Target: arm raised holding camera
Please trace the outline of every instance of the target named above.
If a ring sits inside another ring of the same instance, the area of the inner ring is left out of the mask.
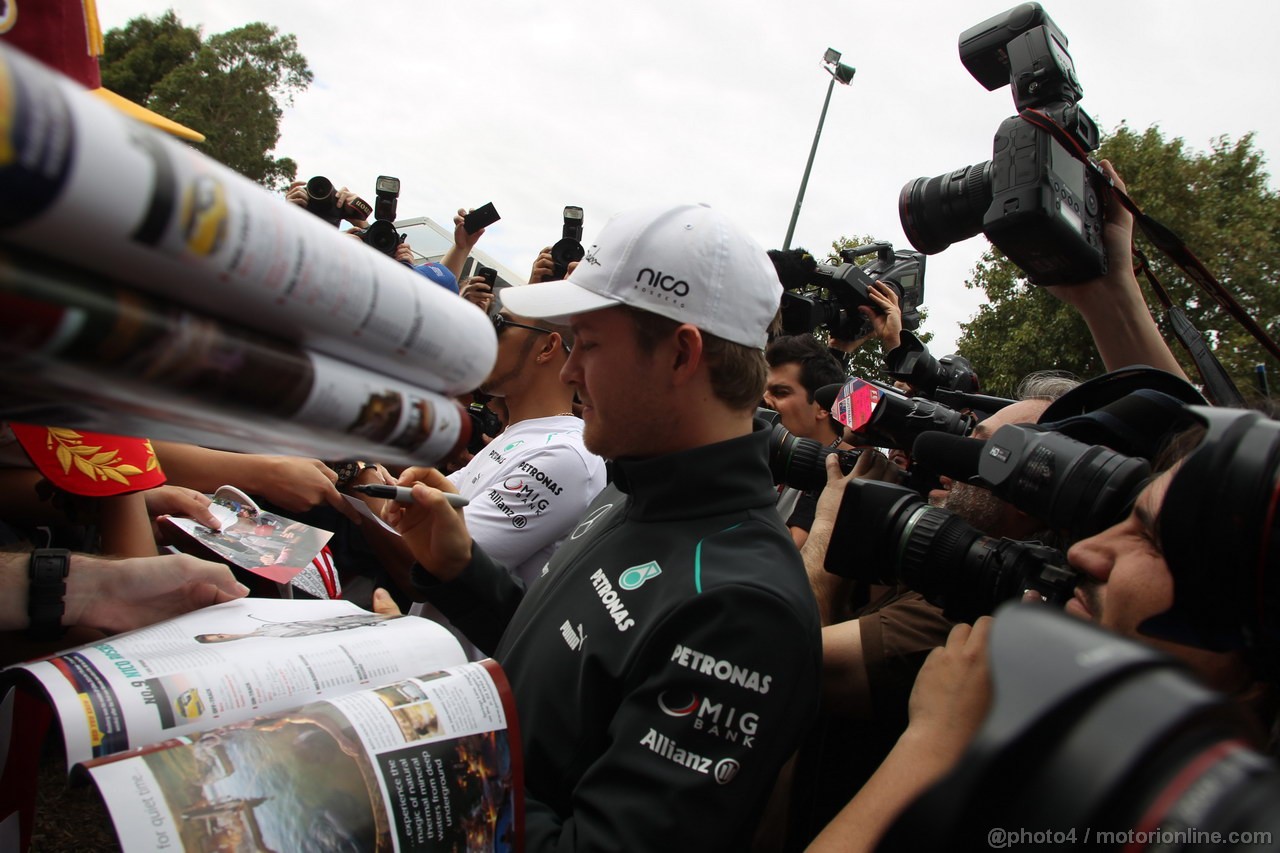
[[[1048,286],[1044,289],[1079,312],[1089,329],[1106,370],[1111,371],[1136,364],[1144,364],[1164,370],[1185,379],[1186,375],[1161,335],[1144,298],[1132,266],[1133,215],[1114,199],[1108,206],[1103,234],[1109,272],[1099,278],[1079,284]],[[1119,190],[1124,191],[1125,185],[1110,162],[1104,159],[1099,165]]]

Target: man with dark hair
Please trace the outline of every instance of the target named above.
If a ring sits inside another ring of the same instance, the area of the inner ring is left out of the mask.
[[[542,580],[528,591],[472,543],[460,514],[448,506],[440,489],[452,490],[445,478],[429,473],[398,522],[420,565],[414,572],[421,592],[503,665],[516,698],[524,749],[527,849],[746,849],[779,770],[817,714],[820,645],[817,611],[797,552],[778,516],[767,461],[768,431],[752,417],[765,377],[763,350],[782,290],[765,251],[714,210],[693,205],[618,214],[567,280],[508,289],[503,302],[520,316],[570,323],[576,344],[560,376],[581,398],[585,445],[611,462],[612,480],[550,562]]]
[[[781,424],[793,434],[830,444],[841,435],[842,428],[815,399],[814,393],[823,386],[842,383],[846,377],[843,369],[826,347],[810,334],[779,337],[771,342],[766,351],[766,359],[769,369],[764,398],[767,405],[779,412]]]
[[[781,425],[794,435],[815,440],[829,447],[839,446],[843,429],[828,410],[815,401],[815,391],[827,385],[843,383],[846,377],[842,366],[811,333],[775,338],[766,349],[766,360],[769,367],[764,394],[764,404],[778,412]],[[791,487],[780,488],[777,506],[779,514],[784,518],[797,547],[803,546],[813,522],[819,491],[805,493]]]

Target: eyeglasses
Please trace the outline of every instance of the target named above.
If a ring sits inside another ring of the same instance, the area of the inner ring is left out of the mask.
[[[534,326],[513,321],[500,313],[492,315],[492,323],[496,334],[500,336],[504,329],[512,327],[526,329],[546,334],[559,334],[552,330],[541,327]],[[564,339],[562,334],[561,339],[562,345],[567,353],[571,353],[571,347]]]

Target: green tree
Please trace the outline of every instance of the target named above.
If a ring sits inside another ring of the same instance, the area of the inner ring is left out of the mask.
[[[145,103],[158,83],[180,66],[193,62],[203,43],[199,30],[182,24],[173,11],[169,10],[158,18],[139,17],[130,21],[126,28],[109,30],[104,37],[104,53],[101,64],[102,83],[107,89],[138,103]]]
[[[1208,152],[1191,151],[1181,138],[1166,139],[1157,126],[1140,133],[1122,125],[1102,142],[1098,155],[1112,161],[1139,207],[1177,232],[1221,283],[1270,335],[1280,330],[1280,294],[1275,285],[1280,263],[1280,197],[1272,188],[1262,155],[1254,148],[1251,133],[1233,142],[1224,136],[1213,141]],[[971,321],[963,325],[958,350],[973,363],[989,393],[1008,394],[1026,372],[1051,368],[1065,369],[1085,378],[1104,372],[1085,324],[1074,311],[1028,281],[1019,269],[993,247],[984,255],[967,287],[982,289],[988,298]],[[1265,362],[1273,371],[1277,365],[1245,331],[1139,234],[1135,238],[1170,295],[1208,340],[1229,373],[1247,393],[1254,363]],[[1198,379],[1192,363],[1166,329],[1166,338],[1190,377]],[[1140,278],[1148,302],[1162,318],[1162,308],[1145,281]]]
[[[290,158],[271,155],[278,140],[283,105],[290,105],[295,94],[306,89],[314,77],[292,34],[280,35],[276,29],[259,21],[201,40],[199,30],[184,26],[171,10],[158,19],[134,18],[123,29],[107,32],[101,65],[105,86],[207,136],[200,149],[231,168],[272,189],[281,189],[296,176],[296,164]]]

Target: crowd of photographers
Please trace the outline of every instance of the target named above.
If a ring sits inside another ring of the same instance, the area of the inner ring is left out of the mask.
[[[961,35],[965,66],[989,88],[1012,82],[1019,114],[1000,127],[994,160],[905,186],[899,208],[916,253],[875,242],[824,264],[801,250],[765,252],[719,212],[693,205],[619,213],[585,250],[581,208],[566,207],[561,239],[538,254],[525,287],[499,288],[492,268],[461,277],[495,209],[458,210],[452,246],[438,262],[420,262],[395,226],[399,180],[379,177],[373,205],[323,176],[291,185],[285,198],[456,294],[490,316],[499,346],[488,379],[464,399],[476,436],[463,453],[427,468],[259,455],[15,425],[4,437],[0,619],[10,663],[207,605],[280,590],[218,564],[171,552],[157,517],[182,516],[216,528],[207,493],[230,482],[270,509],[336,532],[319,566],[326,593],[384,613],[411,611],[447,623],[472,652],[503,664],[520,714],[528,849],[963,849],[1057,845],[1182,849],[1240,843],[1275,846],[1279,735],[1280,557],[1271,549],[1280,465],[1280,425],[1259,411],[1212,406],[1184,374],[1153,321],[1131,266],[1134,218],[1110,163],[1088,172],[1067,152],[1097,147],[1062,36],[1039,9],[1018,9]],[[1082,382],[1049,370],[1026,377],[1012,400],[983,394],[967,360],[933,356],[919,338],[925,255],[980,231],[1085,320],[1108,373]],[[364,485],[410,487],[410,503],[361,498],[395,533],[363,523],[345,496]],[[880,376],[849,376],[847,355],[869,345],[881,349]]]
[[[910,289],[892,277],[871,280],[854,302],[838,299],[803,318],[834,332],[820,341],[812,328],[786,335],[786,303],[771,325],[754,394],[737,395],[769,460],[769,525],[788,534],[795,567],[817,616],[781,619],[769,640],[735,631],[723,615],[707,616],[707,634],[674,646],[753,672],[787,683],[792,711],[688,690],[692,704],[676,706],[674,688],[640,688],[651,719],[693,717],[681,749],[654,724],[642,747],[684,770],[707,744],[746,743],[732,770],[677,785],[707,817],[708,840],[771,849],[955,848],[979,843],[993,826],[1021,826],[1035,839],[1085,826],[1269,831],[1272,823],[1256,792],[1273,790],[1277,723],[1274,592],[1269,551],[1280,428],[1259,412],[1209,407],[1159,336],[1129,262],[1134,217],[1113,205],[1106,224],[1107,274],[1050,291],[1080,310],[1110,372],[1083,383],[1052,371],[1028,376],[1013,400],[982,395],[969,364],[957,356],[935,360],[902,321]],[[514,672],[528,752],[564,738],[539,697],[592,714],[593,696],[521,686],[549,678],[540,643],[511,625],[566,618],[524,607],[522,598],[556,597],[557,550],[592,527],[618,499],[636,500],[644,472],[627,460],[650,458],[624,423],[605,441],[586,424],[612,416],[603,386],[575,376],[575,347],[600,348],[606,333],[545,305],[518,315],[484,275],[464,280],[459,295],[491,314],[499,339],[498,358],[485,384],[468,397],[481,438],[438,469],[258,456],[155,441],[165,486],[92,498],[47,482],[31,467],[7,468],[6,534],[10,542],[70,546],[62,605],[40,601],[21,549],[0,564],[7,630],[27,628],[29,641],[10,645],[13,660],[250,593],[224,566],[165,552],[151,522],[166,513],[213,523],[204,493],[231,481],[269,506],[332,529],[342,596],[386,613],[409,609],[449,623],[476,655],[495,654]],[[535,848],[574,838],[590,847],[606,832],[642,845],[692,837],[682,814],[658,823],[582,826],[587,810],[627,801],[659,808],[670,780],[635,778],[634,761],[602,743],[595,758],[530,773],[546,820],[530,829]],[[342,495],[359,483],[424,484],[410,507],[365,499],[402,537],[355,525]],[[532,264],[530,291],[590,280],[548,247]],[[481,236],[458,211],[454,246],[426,277],[454,281]],[[735,486],[686,461],[698,477],[680,481],[683,501],[695,505]],[[883,378],[847,376],[844,356],[872,344],[883,353]],[[329,186],[332,203],[367,243],[362,201]],[[481,553],[512,589],[459,590],[478,569]],[[438,505],[441,490],[470,498],[463,535],[448,527],[459,515]],[[725,784],[748,775],[730,794],[746,811],[714,805],[699,788]],[[607,230],[588,269],[613,279]],[[787,277],[800,254],[776,254],[762,277]],[[386,246],[370,245],[412,266],[413,256],[394,231]],[[621,587],[631,590],[670,568],[669,554]],[[880,248],[889,275],[923,277]],[[631,542],[620,558],[636,571],[650,552]],[[574,724],[613,731],[626,716],[626,702],[607,720]],[[288,201],[315,207],[310,184],[291,186]],[[660,401],[609,375],[639,406]],[[711,573],[718,558],[699,541],[698,571]],[[600,774],[591,761],[620,764],[621,780]],[[645,244],[647,220],[619,238]],[[656,548],[669,536],[655,527],[643,535]],[[1025,778],[1013,769],[1042,763],[1049,767]],[[611,612],[618,632],[636,618]],[[822,662],[809,676],[803,662],[811,653]],[[567,628],[580,645],[591,631]],[[765,612],[739,602],[749,620]],[[613,591],[605,577],[590,596]],[[512,526],[512,508],[530,522]]]

